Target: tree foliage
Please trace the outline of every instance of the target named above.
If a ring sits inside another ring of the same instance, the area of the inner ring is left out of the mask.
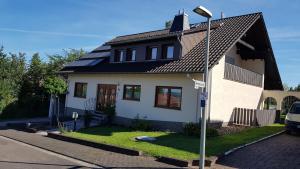
[[[45,91],[49,94],[52,94],[57,96],[62,94],[66,94],[65,93],[67,89],[67,85],[64,79],[63,79],[59,77],[51,76],[53,77],[48,77],[44,82],[43,87]]]
[[[30,117],[34,117],[43,115],[47,115],[47,111],[48,107],[50,94],[60,95],[65,93],[67,86],[65,82],[62,78],[59,78],[57,72],[66,64],[79,58],[86,53],[82,50],[78,50],[72,49],[63,51],[62,55],[48,55],[48,61],[42,60],[39,53],[35,53],[28,62],[26,62],[24,53],[12,54],[13,53],[6,54],[1,46],[0,51],[0,118]]]

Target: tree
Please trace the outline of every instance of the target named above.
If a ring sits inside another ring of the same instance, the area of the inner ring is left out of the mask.
[[[290,89],[290,88],[285,82],[283,85],[284,91],[289,91]]]
[[[170,21],[166,21],[165,24],[165,28],[169,29],[170,28],[171,28],[173,21],[174,20],[168,20]]]
[[[74,49],[69,49],[71,50],[64,50],[64,55],[48,55],[49,63],[48,61],[47,68],[47,74],[48,76],[52,76],[54,75],[60,70],[64,67],[64,65],[68,63],[78,59],[87,53],[83,50],[82,49],[78,50]]]
[[[300,91],[300,84],[294,88],[294,91]]]
[[[67,90],[67,85],[66,83],[62,78],[53,76],[51,77],[49,77],[44,81],[43,86],[44,90],[49,94],[54,94],[52,95],[58,96],[62,94],[66,94],[65,93]]]

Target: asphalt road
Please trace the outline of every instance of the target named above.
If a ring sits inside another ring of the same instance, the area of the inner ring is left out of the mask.
[[[95,167],[95,166],[76,160],[50,152],[34,147],[12,140],[0,136],[0,168],[3,169],[84,169],[91,168]]]
[[[277,136],[276,136],[266,140],[249,146],[239,150],[217,161],[217,164],[212,168],[217,169],[231,168],[252,169],[300,169],[300,135],[292,135],[282,134]]]

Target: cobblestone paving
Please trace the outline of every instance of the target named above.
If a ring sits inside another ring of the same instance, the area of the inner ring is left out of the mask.
[[[231,168],[259,169],[295,169],[300,168],[300,136],[282,134],[250,146],[246,147],[235,152],[225,157],[218,160],[216,165],[212,167],[216,169]]]
[[[0,130],[0,135],[7,137],[33,145],[58,153],[88,162],[93,163],[105,168],[165,168],[176,168],[176,167],[155,161],[149,157],[131,156],[111,152],[93,148],[86,146],[81,145],[62,141],[49,138],[35,134],[29,133],[9,129],[7,130]]]

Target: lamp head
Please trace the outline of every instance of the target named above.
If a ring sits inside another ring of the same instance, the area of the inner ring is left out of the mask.
[[[212,14],[209,10],[202,6],[197,6],[199,7],[196,7],[193,11],[198,14],[204,17],[211,18],[212,16]]]

